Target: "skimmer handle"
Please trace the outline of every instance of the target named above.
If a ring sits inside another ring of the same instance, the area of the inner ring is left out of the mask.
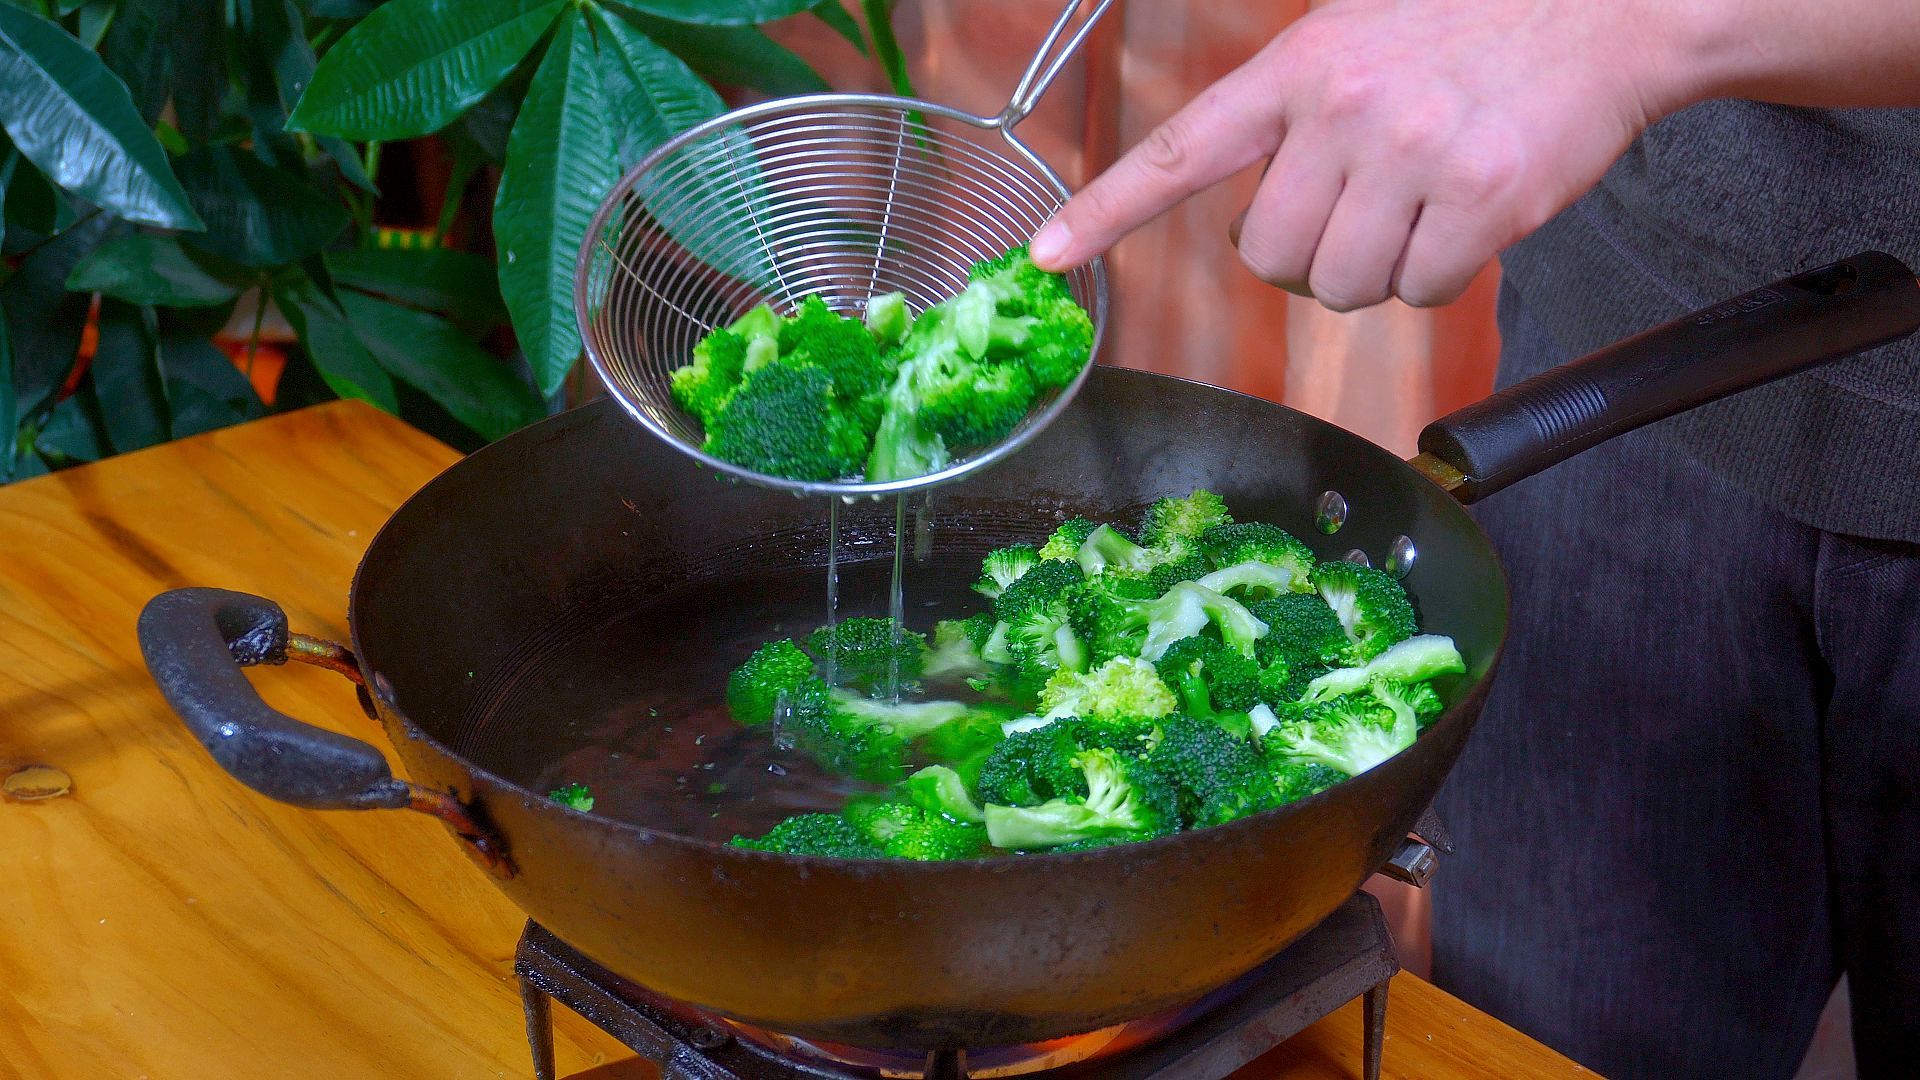
[[[1096,0],[1086,18],[1057,51],[1055,47],[1073,24],[1074,18],[1086,4],[1086,0],[1070,0],[1039,47],[1016,88],[1009,103],[998,118],[999,126],[1010,130],[1029,114],[1066,65],[1079,50],[1095,25],[1113,4],[1115,0]]]

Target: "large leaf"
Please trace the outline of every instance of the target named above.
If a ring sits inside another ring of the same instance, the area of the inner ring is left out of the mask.
[[[178,307],[214,306],[234,299],[240,291],[237,268],[223,265],[212,257],[185,248],[176,238],[135,233],[99,246],[82,261],[67,279],[67,288],[81,292],[98,292],[129,303]]]
[[[891,0],[862,0],[863,9],[874,44],[874,51],[887,75],[895,93],[909,97],[917,96],[907,70],[905,58],[892,26]]]
[[[262,416],[267,412],[246,376],[223,351],[204,338],[176,333],[162,321],[160,343],[163,367],[166,373],[172,437],[177,439]]]
[[[392,377],[382,368],[357,335],[337,301],[328,295],[304,272],[292,271],[276,279],[273,291],[274,303],[293,327],[303,349],[329,389],[342,398],[364,400],[390,413],[398,410],[398,399]]]
[[[342,289],[337,298],[361,341],[388,372],[432,398],[451,415],[487,439],[497,439],[545,415],[543,403],[530,387],[497,358],[484,351],[441,318]]]
[[[57,463],[95,461],[111,453],[100,403],[91,385],[83,384],[78,391],[55,407],[36,436],[35,448],[55,459]]]
[[[310,0],[307,6],[310,14],[315,18],[350,20],[363,18],[380,5],[384,0]]]
[[[594,10],[600,34],[597,54],[615,140],[615,147],[621,167],[630,167],[667,139],[723,112],[724,104],[714,90],[692,72],[684,62],[625,20]]]
[[[158,444],[171,438],[169,405],[159,349],[157,320],[152,309],[108,299],[101,303],[96,354],[89,372],[100,403],[108,437],[114,451],[124,453]]]
[[[798,56],[754,27],[706,26],[678,23],[626,8],[620,13],[653,40],[687,62],[696,73],[710,82],[725,85],[750,87],[775,97],[828,91],[829,86],[822,76]]]
[[[116,226],[109,216],[97,214],[50,240],[25,259],[0,290],[0,301],[11,329],[16,418],[25,417],[50,404],[49,398],[74,367],[90,304],[90,296],[66,290],[66,282],[76,264]]]
[[[581,350],[571,299],[574,267],[590,219],[618,176],[608,115],[636,106],[603,95],[600,71],[584,15],[575,10],[563,20],[532,83],[511,134],[493,218],[499,261],[500,291],[513,317],[516,335],[545,395],[559,389]]]
[[[88,49],[96,51],[111,25],[115,22],[120,0],[86,0],[73,20],[75,37]]]
[[[248,56],[256,120],[274,134],[281,131],[291,110],[314,76],[317,59],[305,33],[304,19],[292,0],[238,0],[235,8],[241,34],[251,47]],[[315,136],[315,143],[334,160],[344,179],[370,194],[379,194],[353,146],[336,136]],[[269,100],[274,107],[270,110],[264,107]]]
[[[264,267],[289,264],[323,248],[352,220],[346,210],[301,177],[268,164],[251,154],[225,146],[206,147],[180,160],[178,170],[193,206],[211,226],[205,234],[190,238],[190,244],[242,265]]]
[[[171,228],[198,229],[204,227],[168,167],[165,153],[134,105],[125,86],[97,56],[55,24],[11,7],[0,6],[0,100],[7,103],[1,122],[19,150],[61,188],[124,219]]]
[[[637,10],[683,23],[723,26],[757,25],[810,10],[818,4],[820,0],[622,0]]]
[[[868,46],[857,22],[839,0],[818,0],[809,10],[818,19],[845,39],[863,55],[868,55]]]
[[[393,0],[366,17],[327,52],[287,124],[292,129],[362,140],[386,140],[424,135],[444,127],[498,84],[534,46],[566,5],[565,0]]]
[[[228,86],[224,0],[175,0],[179,4],[178,25],[194,28],[193,32],[176,36],[167,48],[175,54],[172,100],[179,130],[194,144],[203,143],[210,139],[220,119],[222,102]]]
[[[104,63],[126,83],[136,109],[147,126],[153,126],[166,106],[170,91],[176,50],[172,47],[176,23],[180,8],[179,0],[123,0],[120,9],[99,50]],[[189,33],[198,34],[206,32],[205,28],[194,26]]]
[[[464,251],[439,248],[418,250],[362,249],[327,252],[324,260],[336,283],[449,315],[456,322],[482,329],[507,322],[508,314],[500,294],[493,261]]]

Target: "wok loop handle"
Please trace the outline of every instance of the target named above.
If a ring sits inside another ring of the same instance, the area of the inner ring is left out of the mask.
[[[145,662],[164,699],[226,772],[263,796],[308,809],[409,809],[433,815],[450,826],[493,873],[510,878],[514,871],[499,841],[475,822],[458,798],[395,778],[381,752],[369,743],[298,721],[268,706],[242,674],[242,667],[298,661],[325,667],[352,678],[369,716],[374,712],[353,653],[341,644],[290,633],[284,610],[268,599],[248,594],[208,588],[184,588],[162,593],[148,603],[138,619],[138,637]]]
[[[1439,481],[1464,503],[1474,502],[1612,437],[1726,396],[1905,337],[1920,327],[1920,288],[1911,269],[1889,254],[1870,251],[1774,283],[1692,313],[1535,376],[1433,422],[1421,433],[1415,467]]]

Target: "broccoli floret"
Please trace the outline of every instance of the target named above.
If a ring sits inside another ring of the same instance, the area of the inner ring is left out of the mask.
[[[1351,646],[1344,629],[1332,609],[1315,594],[1288,594],[1248,604],[1249,612],[1269,626],[1269,633],[1261,638],[1256,648],[1256,656],[1264,664],[1283,663],[1296,672],[1311,668],[1325,668],[1348,662]]]
[[[993,610],[997,620],[1010,624],[1027,615],[1029,611],[1047,606],[1068,595],[1069,591],[1083,582],[1085,577],[1077,564],[1059,560],[1040,561],[1004,589],[994,600]]]
[[[1013,352],[1041,390],[1059,389],[1070,383],[1090,360],[1093,331],[1090,315],[1073,299],[1066,277],[1038,269],[1023,246],[998,258],[977,263],[969,270],[970,283],[955,302],[966,310],[964,339],[977,349],[975,356],[998,350]],[[991,299],[990,311],[983,301]]]
[[[1405,683],[1407,699],[1415,710],[1422,730],[1431,724],[1444,710],[1444,704],[1436,691],[1428,682]]]
[[[1244,713],[1260,704],[1260,667],[1256,662],[1209,638],[1196,636],[1183,639],[1171,645],[1154,665],[1163,681],[1179,694],[1185,713],[1199,717],[1213,717],[1217,711]]]
[[[1308,545],[1283,529],[1267,523],[1250,522],[1221,524],[1208,527],[1199,538],[1200,546],[1215,567],[1224,568],[1247,562],[1265,563],[1290,572],[1292,591],[1310,593],[1314,590],[1310,580],[1317,558]]]
[[[930,812],[912,802],[893,799],[860,799],[850,804],[843,813],[858,834],[888,857],[924,861],[970,858],[979,855],[986,842],[986,833],[981,827],[953,820],[937,812]]]
[[[1196,827],[1219,824],[1250,815],[1274,804],[1274,791],[1267,765],[1247,738],[1234,735],[1208,720],[1178,715],[1163,722],[1160,740],[1146,759],[1171,779],[1176,789],[1183,819]]]
[[[1208,529],[1233,522],[1223,499],[1211,492],[1200,488],[1183,498],[1168,497],[1157,500],[1148,510],[1141,531],[1141,543],[1149,547],[1197,544]]]
[[[1095,530],[1096,524],[1086,519],[1076,517],[1063,522],[1049,537],[1038,553],[1040,559],[1075,559],[1081,546]]]
[[[1412,745],[1419,732],[1419,717],[1405,683],[1375,674],[1363,690],[1310,706],[1301,719],[1282,724],[1269,735],[1269,752],[1299,762],[1324,766],[1351,776],[1366,771]]]
[[[1086,794],[1059,797],[1035,806],[1014,806],[989,803],[984,811],[988,840],[1003,850],[1035,850],[1111,837],[1144,840],[1178,830],[1180,823],[1177,798],[1167,779],[1143,759],[1124,756],[1108,749],[1083,750],[1069,760],[1082,773]]]
[[[1303,696],[1309,703],[1320,702],[1361,689],[1375,676],[1382,676],[1407,683],[1423,682],[1443,675],[1465,672],[1464,661],[1451,639],[1440,635],[1419,635],[1398,643],[1360,667],[1340,668],[1329,671],[1313,679],[1307,686]]]
[[[1196,635],[1210,624],[1218,631],[1224,643],[1243,656],[1253,657],[1256,642],[1268,632],[1267,626],[1236,601],[1193,582],[1181,582],[1156,601],[1134,602],[1135,618],[1145,624],[1146,632],[1139,654],[1144,660],[1155,661],[1176,641]]]
[[[549,792],[548,798],[555,802],[581,812],[589,812],[593,809],[595,801],[588,786],[581,782],[572,782]]]
[[[674,370],[670,377],[670,391],[675,401],[705,425],[710,426],[728,403],[739,386],[743,374],[748,341],[725,327],[709,333],[693,350],[693,362]]]
[[[979,612],[960,622],[967,636],[977,649],[984,649],[996,629],[997,621],[991,612]]]
[[[1007,437],[1031,409],[1037,391],[1027,370],[1011,363],[965,363],[943,365],[933,370],[923,386],[920,423],[939,435],[949,447],[986,446]]]
[[[1109,587],[1123,589],[1131,596],[1137,591],[1129,586],[1138,583],[1137,594],[1143,598],[1156,598],[1163,595],[1175,585],[1185,581],[1204,581],[1210,570],[1210,565],[1202,555],[1191,553],[1172,557],[1155,565],[1142,576],[1123,571],[1111,570],[1106,574]]]
[[[760,838],[734,837],[731,845],[757,850],[799,855],[847,858],[880,858],[883,853],[880,848],[863,837],[845,817],[839,814],[809,813],[786,818]]]
[[[923,666],[923,673],[927,678],[949,677],[976,677],[988,675],[991,669],[981,656],[979,646],[973,635],[975,616],[965,620],[942,620],[934,624],[930,648]],[[987,632],[990,633],[993,619],[986,617]]]
[[[1376,569],[1347,561],[1321,563],[1313,572],[1311,581],[1335,614],[1353,645],[1355,659],[1368,660],[1417,632],[1416,615],[1404,590],[1390,575]]]
[[[750,725],[765,723],[772,719],[781,697],[794,694],[816,676],[812,659],[791,639],[782,639],[762,645],[729,677],[726,695],[729,711],[736,721]]]
[[[918,318],[901,349],[897,374],[881,399],[882,410],[864,476],[870,483],[916,478],[943,469],[952,457],[944,439],[920,417],[926,386],[947,358],[957,357],[958,344],[954,341],[948,312],[936,305]]]
[[[749,374],[709,427],[704,449],[713,456],[766,474],[804,480],[829,480],[853,474],[867,453],[868,441],[863,426],[835,397],[830,377],[821,368],[773,363]]]
[[[1053,675],[1040,691],[1039,706],[1045,717],[1070,717],[1116,719],[1151,719],[1168,715],[1177,708],[1178,703],[1172,690],[1162,681],[1150,662],[1131,657],[1117,657],[1083,674],[1064,670]]]
[[[930,813],[941,814],[961,823],[978,824],[983,822],[982,809],[972,798],[961,775],[953,769],[945,766],[935,765],[923,768],[908,778],[903,785],[903,790],[910,801]]]
[[[991,703],[973,706],[967,714],[924,735],[913,746],[919,757],[951,766],[969,786],[974,783],[986,758],[1005,738],[1003,726],[1016,715],[1016,710],[1004,705]]]
[[[1083,749],[1076,740],[1076,728],[1071,722],[1062,721],[1036,728],[1013,732],[995,747],[983,761],[976,780],[976,791],[981,803],[1019,806],[1036,805],[1057,797],[1086,793],[1085,779],[1071,759]]]
[[[1346,778],[1346,774],[1320,765],[1277,756],[1269,759],[1274,787],[1276,804],[1285,804],[1303,799],[1331,787]]]
[[[981,578],[971,586],[974,591],[991,599],[996,598],[1035,565],[1041,558],[1031,545],[1017,543],[989,552],[983,560]]]
[[[952,725],[970,724],[978,714],[973,707],[957,701],[883,702],[852,691],[827,687],[823,680],[815,678],[781,700],[786,709],[778,724],[780,731],[831,771],[884,784],[899,779],[913,743]]]
[[[1258,561],[1246,561],[1221,568],[1195,577],[1199,584],[1222,594],[1237,590],[1241,598],[1251,601],[1290,593],[1297,580],[1290,569]]]
[[[830,670],[836,672],[841,682],[871,690],[914,681],[922,675],[928,651],[924,634],[897,626],[890,617],[854,617],[815,630],[806,638],[806,649]]]
[[[781,364],[815,366],[829,374],[835,394],[845,402],[880,393],[891,381],[898,360],[881,350],[862,322],[834,313],[819,296],[807,296],[777,332]]]
[[[1118,530],[1109,525],[1100,525],[1091,531],[1076,551],[1075,558],[1078,564],[1087,575],[1098,575],[1110,569],[1145,574],[1163,559],[1153,552],[1131,540]]]
[[[1085,672],[1089,665],[1088,651],[1072,626],[1070,603],[1063,591],[1046,603],[1029,605],[1006,621],[1006,644],[1017,670],[1016,677],[1029,684],[1043,682],[1057,672]]]
[[[895,292],[872,297],[866,304],[863,321],[870,334],[883,346],[896,346],[906,339],[912,324],[912,316],[903,293]]]

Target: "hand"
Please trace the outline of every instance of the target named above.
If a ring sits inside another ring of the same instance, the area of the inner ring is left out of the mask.
[[[1630,0],[1337,0],[1302,17],[1240,68],[1208,89],[1069,201],[1031,243],[1036,263],[1053,270],[1079,265],[1182,200],[1264,159],[1268,162],[1256,195],[1233,231],[1242,259],[1259,278],[1344,312],[1397,296],[1419,307],[1455,300],[1490,259],[1587,191],[1648,123],[1688,100],[1680,5]]]

